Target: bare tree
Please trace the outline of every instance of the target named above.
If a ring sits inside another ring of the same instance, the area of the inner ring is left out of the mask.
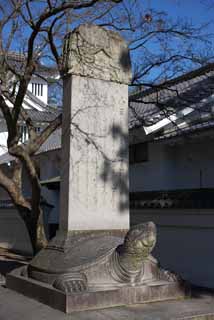
[[[82,23],[93,23],[110,28],[122,34],[128,41],[133,62],[133,86],[153,86],[163,82],[195,64],[204,64],[204,57],[211,59],[210,54],[198,52],[210,45],[204,32],[206,26],[195,27],[183,21],[170,21],[165,12],[159,12],[145,7],[145,1],[139,0],[47,0],[0,0],[0,79],[1,83],[0,102],[0,109],[4,117],[7,126],[8,136],[7,145],[9,154],[16,159],[13,168],[12,176],[7,176],[0,168],[0,184],[8,193],[26,225],[30,236],[34,251],[46,243],[42,223],[42,214],[40,203],[41,189],[37,165],[33,157],[40,147],[46,140],[61,124],[61,114],[54,120],[40,133],[36,132],[33,122],[22,107],[27,88],[32,76],[37,73],[39,64],[44,61],[48,64],[53,63],[58,67],[59,75],[63,73],[61,54],[63,36],[66,32]],[[31,183],[32,195],[31,202],[23,195],[22,186],[22,171],[24,167]],[[18,126],[20,119],[25,122],[29,133],[29,139],[25,144],[21,144]],[[25,57],[21,64],[16,65],[9,59],[11,51],[18,51]],[[200,43],[199,50],[195,45],[196,41]],[[8,102],[14,104],[12,109]],[[155,75],[151,80],[151,74]]]
[[[65,31],[64,18],[68,19],[68,15],[71,10],[72,15],[87,14],[88,7],[95,9],[102,1],[104,11],[111,7],[116,3],[120,2],[119,0],[107,1],[91,0],[75,1],[58,1],[54,0],[40,1],[18,1],[10,0],[1,2],[0,7],[1,20],[0,25],[1,78],[0,110],[3,114],[7,127],[8,134],[7,145],[9,154],[15,157],[16,160],[13,169],[12,177],[9,177],[0,169],[0,185],[8,192],[18,211],[25,223],[30,236],[34,251],[46,243],[45,236],[41,221],[42,220],[40,202],[41,189],[38,172],[33,156],[54,130],[61,125],[61,114],[45,128],[40,134],[36,133],[34,125],[32,121],[22,107],[27,88],[32,76],[36,72],[41,56],[46,54],[48,47],[58,67],[59,73],[62,73],[61,57],[57,50],[57,30]],[[31,184],[32,192],[32,199],[30,203],[24,196],[22,190],[21,176],[23,167],[26,169]],[[14,43],[25,57],[21,67],[13,64],[9,58],[9,53]],[[20,134],[18,128],[18,122],[21,118],[25,121],[29,134],[29,140],[24,144],[20,144]],[[10,108],[7,101],[13,102],[13,108]],[[5,30],[7,30],[7,37],[5,37]],[[19,42],[15,41],[19,35]]]

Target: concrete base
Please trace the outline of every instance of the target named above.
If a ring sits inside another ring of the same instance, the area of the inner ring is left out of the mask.
[[[47,284],[22,276],[25,268],[22,267],[13,271],[7,275],[6,284],[7,287],[50,306],[56,309],[58,309],[66,313],[70,313],[74,311],[91,310],[125,305],[145,303],[165,300],[180,299],[185,297],[189,293],[184,290],[183,286],[177,283],[162,281],[157,281],[148,285],[138,286],[125,286],[120,288],[101,291],[74,293],[67,295]]]

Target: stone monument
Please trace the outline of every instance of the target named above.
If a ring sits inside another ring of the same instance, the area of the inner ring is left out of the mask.
[[[185,289],[182,282],[173,274],[159,268],[157,261],[150,255],[156,241],[156,227],[151,221],[129,229],[128,146],[128,84],[131,78],[131,67],[129,53],[126,43],[117,33],[97,26],[87,24],[79,27],[65,37],[63,53],[64,75],[62,142],[62,155],[60,227],[56,237],[34,257],[29,266],[15,270],[7,278],[7,286],[15,290],[66,312],[109,307],[120,305],[178,298],[185,296]]]

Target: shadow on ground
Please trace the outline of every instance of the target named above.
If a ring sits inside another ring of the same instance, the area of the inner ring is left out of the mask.
[[[27,257],[23,255],[4,249],[0,248],[0,275],[4,276],[5,277],[7,273],[8,273],[15,269],[25,265],[30,261],[31,257]]]
[[[6,276],[6,274],[17,268],[22,266],[26,264],[27,263],[15,261],[9,260],[3,260],[5,261],[0,261],[0,274],[3,274],[1,275]]]
[[[214,289],[210,288],[203,287],[192,285],[191,286],[191,297],[194,298],[201,298],[205,296],[210,296],[214,297]]]

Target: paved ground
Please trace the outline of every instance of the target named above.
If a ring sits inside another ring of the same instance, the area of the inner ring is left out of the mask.
[[[83,312],[78,312],[68,315],[40,303],[8,289],[3,286],[0,286],[0,320],[171,320],[175,319],[214,320],[214,295],[210,295],[203,293],[196,293],[194,298],[185,300],[176,301],[172,301],[142,305],[128,306]],[[0,272],[6,273],[7,271],[27,262],[23,257],[0,251]]]

